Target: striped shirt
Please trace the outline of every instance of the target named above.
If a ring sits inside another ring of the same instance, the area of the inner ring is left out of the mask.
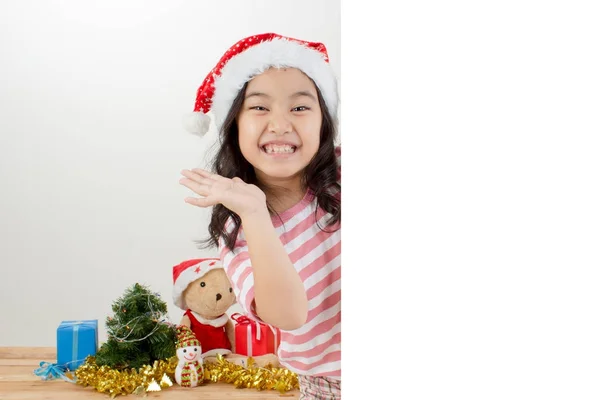
[[[325,224],[332,215],[319,208],[312,193],[309,190],[301,201],[289,209],[272,218],[273,224],[294,266],[303,281],[308,299],[308,316],[306,324],[298,329],[290,331],[281,331],[281,342],[278,352],[280,363],[290,370],[301,375],[330,377],[336,379],[341,379],[341,233],[340,224],[329,227]],[[254,311],[254,283],[252,267],[242,227],[239,232],[233,251],[223,245],[221,240],[219,247],[220,258],[231,281],[239,304],[248,316],[262,322]],[[336,154],[338,161],[338,181],[341,181],[341,147],[336,147]],[[324,227],[328,232],[322,231],[319,226]]]

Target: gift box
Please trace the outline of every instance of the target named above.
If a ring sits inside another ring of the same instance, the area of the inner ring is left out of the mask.
[[[249,318],[247,316],[237,313],[231,315],[231,319],[235,322],[235,353],[247,356],[259,356],[269,354],[276,354],[280,343],[280,333],[279,329]]]
[[[84,363],[86,356],[95,355],[97,351],[98,337],[98,320],[70,320],[68,321],[62,321],[57,329],[57,364],[70,370],[74,370]]]

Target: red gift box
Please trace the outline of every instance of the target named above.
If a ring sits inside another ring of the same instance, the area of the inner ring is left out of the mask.
[[[280,331],[276,328],[249,318],[247,316],[237,313],[231,314],[231,319],[235,321],[235,353],[247,356],[259,356],[267,354],[276,354],[280,343]]]

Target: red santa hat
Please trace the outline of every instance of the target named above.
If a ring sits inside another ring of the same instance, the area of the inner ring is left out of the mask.
[[[203,259],[194,259],[185,261],[173,267],[173,300],[175,305],[184,310],[188,308],[183,298],[183,293],[187,288],[189,284],[200,278],[213,269],[224,268],[218,258],[205,258]]]
[[[316,42],[310,42],[283,36],[273,33],[265,33],[244,38],[229,48],[216,65],[208,74],[199,88],[197,94],[194,112],[186,116],[185,127],[190,132],[202,136],[209,130],[210,118],[207,113],[212,111],[216,128],[220,130],[234,100],[245,83],[273,66],[278,68],[289,67],[299,69],[312,79],[322,94],[332,120],[337,121],[337,117],[339,97],[336,77],[330,66],[327,51],[324,44]]]

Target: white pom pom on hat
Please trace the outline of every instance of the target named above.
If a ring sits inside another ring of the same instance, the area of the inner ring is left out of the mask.
[[[207,114],[212,111],[216,128],[220,130],[232,104],[244,84],[256,76],[272,67],[280,68],[285,67],[296,68],[302,71],[315,82],[323,97],[329,113],[335,122],[337,118],[339,98],[336,76],[330,66],[326,46],[321,43],[304,41],[271,33],[265,33],[244,38],[229,48],[216,65],[208,74],[198,89],[193,113],[184,116],[184,126],[187,131],[196,135],[203,136],[208,132],[211,118]]]
[[[190,112],[192,113],[185,114],[183,118],[183,124],[185,129],[190,133],[195,134],[202,137],[207,133],[210,127],[210,117],[202,112]]]

